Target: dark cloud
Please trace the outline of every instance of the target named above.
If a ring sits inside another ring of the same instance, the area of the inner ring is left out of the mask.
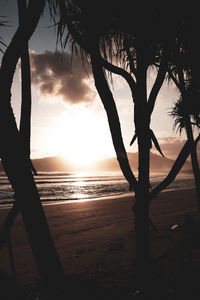
[[[177,138],[171,137],[168,137],[164,138],[159,138],[159,143],[162,151],[165,157],[169,158],[170,159],[176,159],[177,156],[181,150],[184,145],[186,141],[187,140],[181,140]],[[153,147],[153,150],[155,150],[155,147]]]
[[[34,84],[40,85],[39,86],[41,94],[45,95],[49,95],[62,96],[63,100],[72,104],[75,104],[83,102],[91,102],[94,97],[95,93],[88,85],[86,81],[90,72],[89,71],[85,71],[80,61],[76,56],[71,61],[71,56],[68,52],[62,53],[58,52],[54,53],[49,51],[45,51],[45,52],[38,54],[34,52],[30,52],[31,66],[31,73],[33,85]]]

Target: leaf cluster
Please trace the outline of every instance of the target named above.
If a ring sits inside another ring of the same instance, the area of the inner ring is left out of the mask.
[[[0,16],[0,27],[5,26],[7,26],[7,21],[6,21],[4,16]],[[7,47],[3,40],[1,36],[0,37],[0,52],[4,53],[1,47],[3,47],[1,46]]]

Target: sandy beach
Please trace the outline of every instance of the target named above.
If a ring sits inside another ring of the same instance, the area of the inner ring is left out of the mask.
[[[127,278],[133,270],[133,261],[135,254],[135,235],[133,215],[131,209],[134,202],[134,198],[129,196],[113,199],[107,199],[95,201],[87,201],[44,205],[45,212],[52,235],[54,241],[66,274],[70,278],[96,278],[107,282],[108,285],[120,286],[123,290],[128,284]],[[150,228],[151,253],[154,258],[158,257],[177,244],[181,239],[181,235],[177,236],[170,229],[173,224],[183,224],[184,220],[184,216],[188,214],[195,215],[197,211],[194,189],[186,190],[162,192],[157,198],[152,201],[150,208],[150,215],[152,220],[158,229],[158,234]],[[35,285],[38,275],[22,220],[21,214],[16,219],[11,238],[16,267],[17,276],[17,280],[20,285],[25,288],[29,288]],[[6,246],[0,253],[0,267],[10,273],[10,263],[8,253]],[[2,226],[8,209],[0,209],[0,226]]]

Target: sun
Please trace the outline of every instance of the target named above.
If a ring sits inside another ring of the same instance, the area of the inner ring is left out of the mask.
[[[58,121],[54,122],[53,129],[51,130],[49,138],[47,139],[48,147],[51,151],[51,152],[63,157],[75,165],[85,166],[93,164],[97,160],[112,156],[113,156],[113,148],[110,135],[109,130],[106,126],[102,126],[102,119],[98,118],[98,114],[96,114],[89,110],[85,108],[79,108],[72,110],[63,112]]]
[[[67,153],[65,152],[60,154],[61,156],[67,160],[70,160],[71,163],[75,165],[85,166],[93,164],[97,159],[98,161],[98,157],[96,153],[92,151],[92,149],[88,147],[87,141],[84,142],[83,140],[81,143],[81,148],[76,139],[71,139],[72,146],[71,147],[67,149]],[[73,147],[74,145],[74,149]]]

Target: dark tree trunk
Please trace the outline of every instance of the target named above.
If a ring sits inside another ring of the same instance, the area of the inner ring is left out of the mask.
[[[90,54],[93,73],[96,88],[98,92],[107,114],[108,120],[109,125],[111,133],[113,143],[117,157],[122,172],[129,183],[131,187],[135,189],[137,185],[137,181],[131,170],[128,159],[127,154],[125,149],[121,132],[120,122],[114,100],[105,77],[102,67],[98,58],[99,56],[98,49],[94,50],[95,51]]]
[[[30,1],[25,18],[24,25],[19,27],[3,57],[0,72],[1,91],[0,112],[0,136],[1,138],[0,153],[4,169],[13,188],[16,200],[20,208],[33,253],[40,275],[48,287],[49,293],[53,299],[62,299],[64,296],[63,286],[64,288],[64,273],[59,258],[52,240],[43,210],[40,199],[24,149],[21,136],[17,128],[13,112],[10,104],[11,96],[10,90],[17,62],[29,40],[37,24],[44,7],[45,1],[35,1]]]
[[[139,77],[139,72],[138,72],[136,96],[137,102],[135,105],[135,125],[138,138],[139,156],[139,177],[137,182],[129,166],[125,150],[122,139],[120,125],[114,101],[103,72],[100,60],[97,58],[101,55],[93,49],[94,50],[91,54],[91,59],[93,74],[95,82],[95,85],[100,96],[106,111],[114,145],[118,160],[123,173],[130,183],[130,178],[133,183],[135,194],[136,203],[134,208],[136,231],[136,259],[138,283],[138,288],[148,293],[150,292],[148,281],[149,277],[149,237],[148,233],[149,229],[149,201],[150,197],[149,190],[149,169],[150,147],[149,123],[150,121],[146,93],[146,68],[142,69]]]
[[[20,125],[19,130],[24,144],[24,148],[25,154],[28,158],[30,155],[30,145],[31,123],[31,101],[32,103],[31,96],[31,85],[30,66],[30,62],[28,48],[28,42],[25,46],[23,51],[21,55],[21,99],[22,97],[21,106],[21,112]],[[24,16],[26,13],[27,6],[26,5],[26,0],[18,0],[18,4],[19,24],[21,26],[23,26],[23,20]]]
[[[191,144],[192,149],[191,150],[191,159],[193,172],[195,184],[196,192],[196,196],[198,208],[198,209],[200,213],[200,172],[198,160],[196,146],[192,130],[192,126],[190,121],[190,117],[187,115],[185,118],[185,128],[188,140]]]
[[[192,166],[194,177],[196,192],[197,203],[199,212],[200,212],[200,171],[197,154],[196,147],[196,145],[194,139],[192,128],[191,121],[189,113],[185,110],[182,112],[184,113],[183,117],[185,125],[185,129],[187,137],[188,140],[191,145],[191,158]],[[183,103],[183,107],[187,107],[187,101],[190,101],[186,97],[185,83],[183,71],[179,65],[178,67],[178,74],[180,85],[180,90],[182,98]]]
[[[30,166],[34,174],[37,175],[37,173],[34,167],[30,158],[30,152],[31,130],[31,108],[32,104],[31,87],[31,82],[30,61],[29,54],[28,43],[27,43],[21,55],[21,92],[22,96],[21,107],[21,113],[20,124],[19,129],[24,146],[24,149],[26,157],[30,164]],[[26,14],[27,7],[26,2],[26,0],[18,0],[18,4],[19,24],[21,26],[23,26],[23,19]]]
[[[149,118],[147,102],[146,87],[146,68],[142,61],[140,61],[139,52],[138,50],[137,67],[137,86],[136,91],[134,116],[135,122],[135,128],[138,139],[138,181],[139,187],[136,191],[135,196],[135,205],[133,209],[135,215],[136,235],[136,259],[139,288],[145,291],[149,294],[148,280],[149,260],[149,196],[150,198],[149,189],[149,170],[150,148],[150,143],[151,143],[149,131]]]

